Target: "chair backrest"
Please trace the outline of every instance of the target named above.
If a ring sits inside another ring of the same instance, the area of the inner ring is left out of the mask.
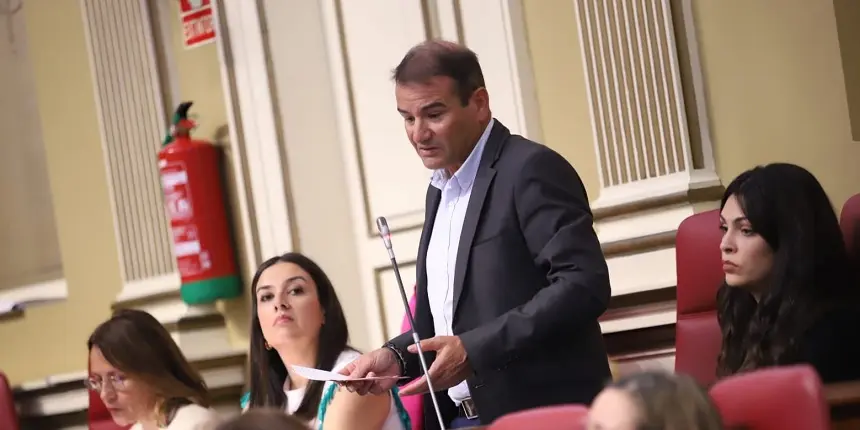
[[[576,430],[585,429],[588,412],[588,406],[576,404],[536,408],[512,413],[500,417],[489,426],[489,430]]]
[[[852,258],[856,261],[860,261],[860,194],[856,194],[848,199],[843,206],[840,215],[840,224],[846,244],[846,246]]]
[[[2,372],[0,372],[0,429],[19,430],[19,423],[16,409],[13,394],[6,375]]]
[[[405,396],[401,398],[403,404],[411,420],[413,430],[423,430],[423,395],[413,395],[411,396]],[[404,315],[401,328],[401,334],[410,331],[408,316]],[[414,292],[409,302],[409,304],[411,311],[414,315],[416,303],[416,297]]]
[[[710,390],[711,397],[721,414],[726,428],[743,428],[751,430],[824,430],[830,428],[829,408],[823,390],[823,384],[813,367],[806,365],[769,368],[725,378],[716,383]]]
[[[678,227],[676,238],[677,306],[675,371],[690,375],[703,385],[709,385],[716,380],[716,365],[722,336],[716,318],[716,294],[724,278],[721,262],[720,243],[723,234],[719,228],[719,210],[712,210],[692,215],[684,220]]]

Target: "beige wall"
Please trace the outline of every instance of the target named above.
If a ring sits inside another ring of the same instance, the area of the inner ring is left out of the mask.
[[[0,147],[0,194],[3,202],[0,206],[0,237],[3,241],[0,251],[0,289],[17,288],[39,282],[52,281],[62,278],[62,266],[44,148],[32,67],[27,46],[25,15],[19,11],[0,21],[0,48],[0,126],[5,140]]]
[[[744,170],[756,164],[778,161],[792,162],[808,168],[819,178],[838,210],[849,196],[860,191],[860,170],[856,167],[860,156],[860,143],[852,142],[844,80],[842,70],[832,1],[787,0],[778,2],[759,0],[695,0],[694,4],[700,42],[718,172],[725,183]]]
[[[860,155],[860,143],[852,142],[846,95],[832,1],[789,0],[780,2],[760,0],[693,0],[718,175],[726,184],[740,172],[757,164],[780,161],[799,164],[811,170],[821,181],[838,210],[849,196],[860,191],[860,169],[855,168]],[[585,181],[592,200],[596,198],[598,180],[588,113],[573,0],[523,0],[546,143],[560,151],[576,166]]]
[[[217,46],[215,42],[189,49],[184,48],[183,28],[179,16],[179,1],[171,1],[165,14],[159,15],[168,30],[170,51],[167,55],[172,56],[172,69],[178,94],[172,96],[173,100],[194,101],[190,115],[197,121],[198,127],[194,133],[196,137],[217,143],[224,151],[225,157],[222,165],[225,170],[229,209],[233,216],[232,226],[235,237],[239,238],[244,234],[238,221],[239,211],[237,192],[232,186],[236,184],[232,158],[241,156],[229,150],[228,108],[225,101]],[[226,317],[231,341],[239,347],[248,345],[248,295],[244,293],[243,298],[223,302],[219,304]],[[247,251],[241,248],[242,241],[235,241],[238,254],[243,255]],[[169,106],[171,113],[175,106]],[[243,257],[238,261],[246,261]]]
[[[0,338],[6,347],[0,348],[0,363],[13,384],[54,374],[80,370],[86,367],[86,340],[92,328],[109,315],[110,304],[120,288],[120,277],[108,191],[83,25],[79,1],[27,0],[25,10],[27,34],[37,90],[39,108],[61,253],[70,296],[65,302],[28,309],[21,318],[0,322]]]

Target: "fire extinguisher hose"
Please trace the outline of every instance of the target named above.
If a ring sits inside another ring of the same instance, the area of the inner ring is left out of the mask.
[[[173,142],[178,132],[184,134],[188,131],[186,128],[193,126],[188,118],[188,113],[194,102],[188,101],[179,104],[173,115],[170,127],[163,141],[162,145],[165,146]],[[185,124],[190,124],[186,127],[181,127]],[[176,129],[180,127],[180,131]]]

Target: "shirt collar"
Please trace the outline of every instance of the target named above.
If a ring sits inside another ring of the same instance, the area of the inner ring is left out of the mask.
[[[464,189],[469,188],[475,179],[484,148],[494,125],[494,119],[491,119],[475,146],[466,160],[454,174],[450,177],[445,169],[438,169],[434,171],[431,180],[431,185],[441,190],[443,190],[447,182],[452,178],[457,181],[458,185]]]

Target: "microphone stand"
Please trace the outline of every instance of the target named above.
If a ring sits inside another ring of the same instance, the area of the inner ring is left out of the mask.
[[[390,230],[385,217],[379,217],[376,221],[379,233],[387,250],[394,272],[407,318],[409,323],[411,334],[418,353],[420,364],[426,378],[430,396],[433,404],[440,428],[442,430],[446,429],[442,415],[424,356],[423,349],[420,344],[420,339],[415,329],[414,318],[409,305],[409,301],[403,284],[399,269],[393,249]]]

